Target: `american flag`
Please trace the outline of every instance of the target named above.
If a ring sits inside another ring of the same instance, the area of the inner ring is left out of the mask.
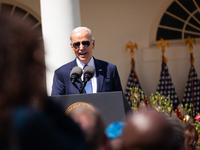
[[[200,112],[200,82],[197,76],[196,70],[195,69],[193,65],[192,64],[189,72],[187,84],[185,90],[184,96],[182,100],[183,105],[187,104],[186,103],[190,106],[191,105],[195,106],[194,107],[195,112]]]
[[[157,92],[166,97],[170,96],[171,105],[172,103],[173,105],[173,109],[176,109],[177,105],[178,107],[179,101],[177,94],[176,94],[174,85],[173,85],[171,77],[169,73],[168,68],[165,62],[165,58],[163,58],[162,63],[162,68],[160,77],[159,84],[157,88]]]
[[[142,90],[140,84],[136,73],[133,67],[131,67],[131,71],[128,79],[126,88],[124,94],[126,98],[126,99],[129,103],[131,105],[130,96],[131,92],[130,94],[130,88],[134,87],[138,87],[140,91]]]

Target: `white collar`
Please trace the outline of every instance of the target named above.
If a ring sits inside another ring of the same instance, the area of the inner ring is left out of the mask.
[[[79,68],[80,67],[82,70],[83,68],[85,65],[85,64],[81,62],[78,58],[76,58],[76,62]],[[92,57],[88,63],[87,65],[91,66],[95,68],[94,58]]]

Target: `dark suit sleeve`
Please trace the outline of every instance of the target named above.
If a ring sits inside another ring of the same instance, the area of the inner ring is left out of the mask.
[[[114,82],[113,81],[114,86],[113,84],[113,90],[116,91],[122,91],[122,88],[120,79],[117,68],[118,67],[114,66],[113,76]]]
[[[51,94],[52,96],[57,95],[64,95],[65,93],[65,85],[61,75],[59,73],[57,69],[54,74],[53,81],[52,90]]]

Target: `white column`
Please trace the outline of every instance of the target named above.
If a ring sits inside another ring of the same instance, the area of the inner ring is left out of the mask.
[[[55,69],[56,69],[62,65],[74,59],[76,57],[75,56],[71,49],[70,44],[70,34],[72,30],[76,27],[81,25],[80,16],[79,0],[40,0],[41,9],[42,29],[44,41],[45,51],[45,60],[47,69],[46,73],[47,91],[49,96],[50,94],[53,81],[53,76]]]

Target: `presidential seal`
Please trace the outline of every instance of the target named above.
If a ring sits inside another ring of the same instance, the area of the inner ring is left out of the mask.
[[[95,111],[94,107],[90,104],[85,102],[77,102],[72,104],[66,109],[65,114],[67,115],[74,109],[81,106],[83,107],[87,107],[93,109],[91,110]]]

